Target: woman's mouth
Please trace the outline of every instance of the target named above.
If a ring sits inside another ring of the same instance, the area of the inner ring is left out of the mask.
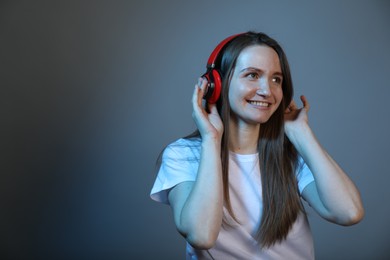
[[[269,107],[270,104],[266,102],[258,101],[253,101],[249,100],[248,103],[252,104],[251,105],[263,107]]]

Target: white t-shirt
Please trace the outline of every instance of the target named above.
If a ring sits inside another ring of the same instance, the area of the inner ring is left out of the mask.
[[[224,208],[224,213],[233,227],[229,228],[222,227],[214,247],[208,250],[196,250],[187,243],[186,254],[187,259],[279,259],[314,259],[314,250],[312,234],[305,214],[301,212],[289,233],[286,239],[269,248],[262,249],[255,237],[256,232],[260,224],[262,208],[262,190],[259,163],[257,154],[246,155],[230,153],[229,160],[229,191],[232,208],[240,224],[232,220],[226,208]],[[195,181],[198,168],[200,153],[200,139],[179,139],[167,147],[163,153],[161,166],[151,192],[151,198],[156,201],[169,204],[167,195],[169,190],[176,185],[185,181]],[[300,171],[296,174],[300,193],[305,187],[314,180],[309,168],[303,163]]]

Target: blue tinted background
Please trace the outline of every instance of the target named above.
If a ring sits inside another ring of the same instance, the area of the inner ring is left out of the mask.
[[[252,0],[174,1],[0,1],[0,10],[1,164],[0,173],[0,252],[3,259],[25,259],[50,257],[54,259],[184,259],[185,242],[175,230],[169,207],[151,201],[148,196],[155,177],[154,162],[165,144],[194,130],[190,102],[193,87],[199,75],[203,74],[208,56],[219,41],[232,34],[249,30],[263,31],[278,40],[285,49],[290,62],[297,96],[304,93],[311,103],[310,122],[319,140],[354,180],[361,191],[366,210],[365,219],[358,225],[346,228],[325,222],[309,209],[309,217],[314,234],[317,259],[383,259],[389,255],[390,176],[388,166],[389,116],[386,108],[390,91],[388,78],[390,71],[390,5],[388,1],[256,1]]]

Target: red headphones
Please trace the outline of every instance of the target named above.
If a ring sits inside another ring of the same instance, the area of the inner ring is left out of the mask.
[[[221,76],[219,72],[215,67],[215,63],[221,50],[225,47],[225,45],[238,36],[244,34],[243,33],[237,34],[236,34],[229,37],[220,42],[213,51],[210,56],[207,63],[207,69],[206,73],[201,76],[207,78],[208,84],[207,89],[205,93],[203,98],[207,100],[208,103],[216,103],[219,98],[221,92],[222,86],[222,81]]]

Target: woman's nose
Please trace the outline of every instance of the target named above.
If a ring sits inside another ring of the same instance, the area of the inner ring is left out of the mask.
[[[257,88],[256,94],[260,95],[261,96],[269,96],[270,94],[270,87],[269,83],[267,79],[264,79],[259,81],[258,90]]]

